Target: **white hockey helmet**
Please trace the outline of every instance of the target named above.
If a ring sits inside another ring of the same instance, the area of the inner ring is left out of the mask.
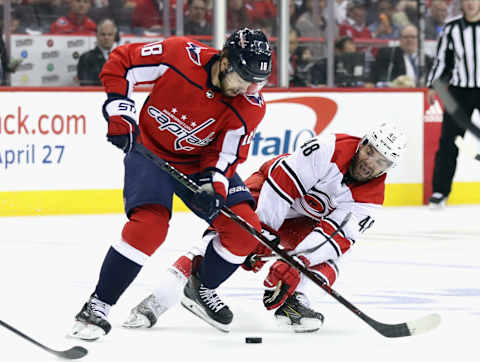
[[[363,144],[369,144],[371,145],[388,160],[392,162],[391,168],[395,167],[398,163],[406,149],[407,145],[407,138],[404,132],[394,124],[382,123],[382,124],[370,130],[362,139],[360,143]]]

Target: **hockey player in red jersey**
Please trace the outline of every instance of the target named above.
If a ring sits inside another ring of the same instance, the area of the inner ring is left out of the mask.
[[[398,163],[406,145],[406,136],[394,125],[383,124],[370,131],[362,138],[341,134],[318,136],[307,141],[292,154],[281,155],[267,162],[245,181],[257,203],[256,211],[262,223],[264,236],[277,241],[287,250],[291,250],[302,263],[320,276],[331,286],[336,280],[338,273],[337,263],[351,248],[359,236],[373,225],[376,211],[383,205],[386,172]],[[282,323],[292,327],[295,332],[312,332],[318,330],[323,322],[324,316],[310,308],[308,299],[304,292],[308,279],[282,260],[277,260],[271,266],[264,283],[265,289],[263,303],[268,310],[275,309],[274,317]],[[134,328],[153,326],[161,314],[180,301],[183,288],[192,270],[197,268],[197,263],[205,253],[205,245],[218,239],[217,231],[211,230],[204,234],[202,243],[178,259],[161,278],[159,288],[133,309],[124,326]],[[253,253],[246,258],[243,268],[258,272],[266,262],[252,255],[271,255],[271,250],[259,243]],[[349,212],[351,217],[341,230],[331,240],[327,237],[335,232]],[[182,305],[188,306],[189,300],[182,299]],[[316,251],[304,252],[317,246]]]
[[[265,104],[260,91],[271,72],[271,49],[262,31],[245,28],[231,34],[220,52],[208,46],[185,37],[172,37],[159,42],[129,44],[118,47],[112,52],[100,75],[108,96],[103,107],[103,114],[108,123],[107,140],[125,152],[124,204],[129,221],[123,227],[120,241],[111,246],[103,262],[95,290],[78,314],[71,334],[75,337],[88,340],[96,340],[112,329],[107,317],[110,307],[115,304],[137,275],[146,261],[165,240],[171,215],[173,193],[177,194],[193,212],[213,226],[219,235],[219,242],[206,248],[204,258],[196,273],[191,275],[188,292],[191,302],[199,309],[209,323],[216,323],[227,331],[234,315],[217,296],[215,289],[235,271],[258,243],[253,237],[219,212],[224,203],[260,231],[260,222],[252,207],[255,202],[243,182],[235,172],[236,166],[247,158],[250,141],[265,112]],[[199,192],[192,193],[142,155],[134,148],[139,142],[201,185]],[[137,124],[136,106],[129,96],[137,84],[153,84],[153,89],[140,110]],[[216,301],[214,309],[212,300]]]

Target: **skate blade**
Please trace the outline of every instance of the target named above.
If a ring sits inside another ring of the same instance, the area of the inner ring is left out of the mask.
[[[293,324],[290,318],[282,316],[275,316],[275,318],[279,327],[284,330],[294,331],[296,333],[310,333],[317,332],[323,324],[320,320],[316,319],[308,318],[301,318],[301,324]]]
[[[151,324],[147,317],[142,314],[132,312],[128,318],[122,325],[125,328],[133,329],[144,328],[150,328]]]
[[[230,325],[220,324],[222,323],[217,322],[212,319],[204,312],[202,308],[198,306],[195,302],[186,297],[184,297],[181,302],[181,305],[188,310],[198,317],[206,322],[218,330],[219,330],[225,333],[229,333],[230,331]]]
[[[429,203],[428,207],[429,207],[430,210],[435,211],[439,211],[444,210],[446,209],[446,205],[445,201],[441,201],[443,202],[437,204],[433,203]]]
[[[78,321],[76,321],[73,327],[71,332],[68,336],[72,338],[80,339],[86,341],[95,341],[106,335],[105,334],[105,331],[101,328],[97,326]]]

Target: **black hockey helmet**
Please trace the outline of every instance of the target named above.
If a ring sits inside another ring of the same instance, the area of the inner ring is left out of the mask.
[[[232,68],[236,72],[246,81],[257,83],[266,81],[270,74],[272,69],[271,56],[271,49],[268,41],[264,33],[260,30],[254,30],[247,28],[243,28],[232,33],[225,42],[223,49],[227,51],[227,57]]]

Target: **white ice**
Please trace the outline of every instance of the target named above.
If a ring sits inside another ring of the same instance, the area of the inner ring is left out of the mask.
[[[167,312],[153,329],[145,330],[128,330],[120,327],[130,309],[154,289],[159,275],[200,236],[205,225],[191,214],[179,213],[174,215],[167,240],[151,259],[111,312],[110,317],[113,329],[102,341],[90,343],[66,338],[74,317],[95,286],[102,260],[110,244],[118,239],[125,219],[123,215],[107,215],[0,218],[0,319],[54,349],[66,349],[80,344],[89,350],[84,362],[123,361],[127,362],[194,361],[369,361],[478,361],[480,337],[480,206],[458,206],[435,212],[423,207],[385,208],[369,233],[355,244],[354,249],[341,266],[341,275],[334,287],[338,292],[372,318],[387,323],[397,323],[412,320],[433,312],[441,314],[442,322],[439,328],[424,335],[392,339],[383,337],[319,288],[312,285],[309,295],[314,308],[325,315],[325,324],[319,332],[311,334],[297,334],[277,328],[272,313],[264,310],[261,302],[263,273],[255,274],[239,270],[219,289],[219,293],[230,306],[235,315],[230,334],[219,332],[179,306]],[[0,326],[0,361],[55,361],[59,360]],[[256,345],[244,343],[247,336],[263,337],[263,343]]]

